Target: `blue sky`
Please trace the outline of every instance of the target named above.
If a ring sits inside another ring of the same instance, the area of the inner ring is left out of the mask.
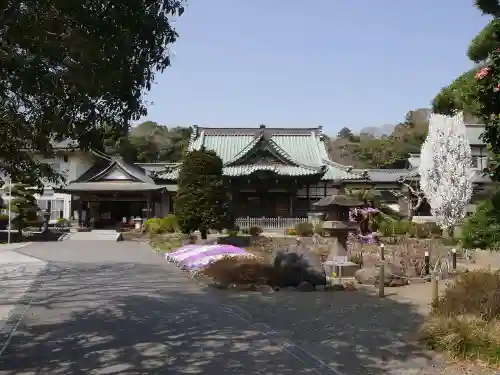
[[[168,125],[243,126],[256,126],[262,123],[272,126],[323,126],[327,134],[334,134],[344,126],[357,130],[367,126],[378,126],[402,121],[407,110],[427,106],[439,90],[472,65],[466,56],[467,45],[489,20],[474,8],[472,0],[366,1],[330,0],[188,0],[187,12],[174,23],[180,36],[172,48],[172,66],[160,76],[146,98],[149,103],[149,114],[145,119]]]

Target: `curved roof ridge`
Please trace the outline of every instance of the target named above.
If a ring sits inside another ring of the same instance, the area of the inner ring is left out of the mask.
[[[127,163],[120,157],[112,157],[108,166],[93,176],[82,182],[92,182],[104,176],[108,173],[115,167],[117,167],[124,171],[128,176],[132,178],[140,181],[144,183],[150,183],[154,184],[153,178],[149,177],[143,168],[135,165],[132,167]]]
[[[368,177],[368,170],[365,169],[360,171],[361,170],[357,170],[352,166],[346,166],[342,164],[333,161],[329,159],[323,159],[323,160],[328,166],[339,169],[347,173],[351,174],[360,178],[364,178]]]
[[[240,151],[224,164],[224,166],[229,166],[239,161],[247,155],[258,143],[260,141],[263,139],[264,134],[262,132],[259,134],[254,138]]]

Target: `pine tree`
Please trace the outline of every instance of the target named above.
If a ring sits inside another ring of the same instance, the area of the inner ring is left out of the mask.
[[[36,202],[36,199],[33,194],[33,190],[29,189],[27,184],[16,184],[12,186],[11,197],[11,211],[17,215],[12,220],[13,225],[22,235],[22,230],[27,227],[29,222],[35,220],[37,212],[39,209]]]

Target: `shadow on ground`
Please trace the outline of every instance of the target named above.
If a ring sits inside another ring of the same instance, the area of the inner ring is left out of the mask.
[[[418,326],[422,318],[411,306],[361,292],[337,293],[316,292],[306,293],[282,291],[263,296],[259,293],[222,291],[201,287],[169,264],[110,263],[101,264],[67,262],[54,264],[41,276],[36,298],[1,361],[0,374],[149,374],[256,374],[269,375],[292,374],[409,374],[408,369],[426,368],[432,365],[432,359],[417,346],[408,342],[408,337]]]

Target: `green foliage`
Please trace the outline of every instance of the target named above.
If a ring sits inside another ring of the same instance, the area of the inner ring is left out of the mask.
[[[178,231],[179,227],[176,216],[174,214],[170,214],[164,218],[151,218],[146,220],[144,224],[144,229],[147,233],[154,234],[174,233],[174,232]]]
[[[335,161],[347,165],[352,165],[359,168],[405,168],[408,157],[410,153],[419,153],[422,144],[427,136],[428,128],[428,109],[421,108],[407,113],[405,121],[395,126],[391,134],[387,136],[377,137],[367,134],[354,135],[347,137],[338,137],[330,142],[329,149],[330,157]]]
[[[323,235],[324,233],[324,223],[322,222],[318,222],[314,227],[314,233],[319,235]]]
[[[475,0],[476,7],[485,14],[494,15],[494,19],[484,27],[482,31],[470,42],[467,52],[468,57],[474,62],[479,65],[464,73],[448,86],[444,88],[437,94],[432,103],[433,111],[437,113],[448,115],[452,115],[459,111],[469,114],[482,116],[483,108],[482,102],[477,100],[480,89],[477,84],[475,76],[481,67],[489,63],[489,56],[493,52],[500,46],[500,41],[498,33],[497,18],[499,14],[498,9],[500,9],[497,0]]]
[[[198,229],[203,233],[211,229],[234,228],[234,218],[232,208],[231,199],[224,182],[222,173],[223,163],[219,156],[214,151],[195,150],[186,154],[183,158],[179,173],[178,190],[174,203],[174,209],[179,222],[180,228],[183,233],[190,233]]]
[[[150,243],[155,250],[159,252],[170,252],[182,246],[183,242],[187,239],[185,235],[178,233],[170,233],[166,234],[152,235],[151,238]],[[191,243],[195,243],[196,241],[194,238],[194,242],[190,239]]]
[[[500,249],[500,192],[496,192],[491,199],[484,201],[477,205],[475,213],[467,218],[462,226],[462,231],[460,240],[464,248],[496,249]]]
[[[395,233],[396,221],[392,220],[380,220],[378,224],[379,226],[378,230],[383,237],[391,237],[395,235]]]
[[[294,229],[297,236],[308,237],[306,236],[311,236],[314,232],[314,228],[312,223],[308,222],[304,222],[296,225]]]
[[[353,135],[352,131],[349,128],[345,127],[338,132],[337,137],[342,138],[350,139]]]
[[[136,161],[141,162],[156,162],[160,161],[169,162],[173,162],[181,160],[183,154],[187,149],[188,144],[192,129],[189,127],[177,127],[169,128],[151,121],[147,121],[138,125],[131,130],[129,136],[131,148],[133,148],[136,155]]]
[[[475,78],[479,68],[475,67],[459,76],[455,81],[448,86],[443,88],[432,101],[432,106],[433,112],[445,115],[454,115],[456,112],[461,111],[472,114],[477,112],[477,103],[474,98],[477,92],[477,88]]]
[[[0,27],[2,38],[0,80],[0,158],[3,171],[15,181],[41,186],[44,179],[60,180],[53,170],[35,159],[34,153],[48,155],[52,153],[51,140],[75,139],[82,150],[102,149],[105,135],[126,136],[131,122],[147,114],[143,92],[150,89],[157,71],[163,72],[170,64],[170,45],[176,41],[177,35],[172,26],[172,18],[181,15],[184,11],[183,0],[168,0],[125,1],[113,6],[98,0],[54,0],[48,1],[34,0],[29,2],[7,1],[2,3],[2,21]]]
[[[491,51],[492,51],[499,47],[499,42],[496,36],[495,23],[496,22],[492,21],[471,41],[467,53],[469,59],[476,63],[479,63],[486,60]]]
[[[34,196],[34,191],[24,184],[13,184],[11,192],[11,211],[15,214],[12,223],[13,227],[20,232],[32,223],[37,220],[37,212],[39,209],[36,203],[36,199]]]
[[[227,235],[230,237],[234,237],[238,236],[239,232],[238,230],[234,229],[230,229],[227,231]]]

